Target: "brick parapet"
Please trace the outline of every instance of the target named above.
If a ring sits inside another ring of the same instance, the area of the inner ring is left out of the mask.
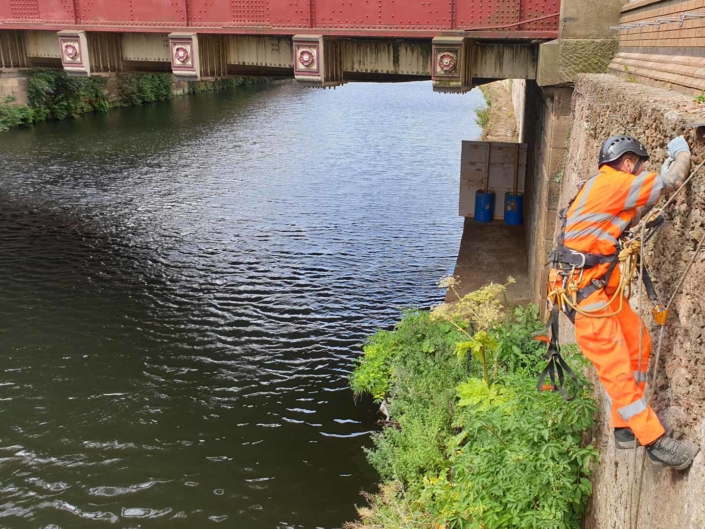
[[[705,91],[705,18],[681,19],[682,14],[691,13],[705,14],[705,0],[688,0],[684,1],[670,0],[642,0],[624,5],[620,21],[622,25],[628,26],[640,23],[649,25],[619,30],[619,51],[609,66],[610,72],[629,80],[675,90],[690,95],[697,95]],[[676,19],[676,21],[657,23],[658,19]]]

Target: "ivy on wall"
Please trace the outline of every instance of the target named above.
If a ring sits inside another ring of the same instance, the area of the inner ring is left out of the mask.
[[[119,101],[115,106],[137,106],[142,104],[168,100],[173,97],[173,82],[171,74],[157,73],[148,73],[146,74],[122,74],[118,76],[117,87],[118,85],[118,97]]]
[[[84,78],[70,77],[62,70],[35,70],[30,73],[28,84],[28,105],[17,105],[14,97],[8,97],[0,101],[0,132],[13,127],[21,126],[48,120],[60,120],[92,112],[106,112],[113,107],[131,107],[171,99],[174,94],[174,84],[172,75],[167,73],[142,73],[117,75],[116,92],[111,99],[107,77],[92,77]],[[190,94],[227,89],[239,86],[267,83],[266,78],[248,78],[236,77],[216,80],[190,83],[186,92]]]
[[[79,78],[69,77],[64,71],[44,70],[33,71],[29,78],[28,93],[29,105],[33,112],[35,122],[47,120],[59,120],[80,115],[89,112],[106,112],[110,107],[105,90],[107,79],[100,77]]]

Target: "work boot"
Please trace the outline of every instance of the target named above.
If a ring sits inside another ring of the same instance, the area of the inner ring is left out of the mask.
[[[642,446],[630,428],[626,427],[626,428],[614,428],[615,447],[618,449],[634,449],[640,446]],[[669,426],[664,424],[665,431],[666,431],[665,435],[670,437],[674,430]]]
[[[671,438],[664,435],[652,444],[645,447],[649,458],[655,465],[665,465],[676,470],[682,470],[688,468],[692,463],[695,457],[700,450],[698,446],[688,441],[679,441]]]

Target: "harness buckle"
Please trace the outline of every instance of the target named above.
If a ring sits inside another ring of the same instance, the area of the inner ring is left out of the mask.
[[[581,257],[582,261],[579,265],[574,265],[573,269],[577,268],[582,269],[585,267],[586,263],[586,254],[570,249],[570,251],[572,255],[576,255]]]
[[[590,281],[596,289],[601,290],[606,286],[606,281],[604,280],[600,280],[594,279]]]

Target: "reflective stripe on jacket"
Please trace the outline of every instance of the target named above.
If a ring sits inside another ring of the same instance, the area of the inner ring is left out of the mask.
[[[656,173],[644,172],[636,176],[604,165],[598,174],[589,180],[579,192],[567,213],[567,220],[564,235],[564,245],[579,252],[609,255],[615,254],[618,240],[631,223],[637,214],[638,207],[655,205],[664,189],[663,179]],[[592,280],[603,278],[610,264],[602,264],[586,270],[580,285],[584,286]],[[615,272],[610,279],[610,286],[619,283],[619,274]]]

